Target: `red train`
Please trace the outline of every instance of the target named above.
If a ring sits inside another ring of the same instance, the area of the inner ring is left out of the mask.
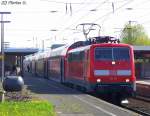
[[[32,71],[31,72],[38,75],[64,83],[67,83],[79,86],[80,87],[89,92],[94,92],[116,95],[117,100],[119,96],[120,100],[131,96],[135,94],[136,88],[135,82],[136,80],[135,76],[134,57],[133,48],[129,45],[116,42],[119,41],[109,36],[101,36],[99,37],[94,37],[94,39],[90,39],[89,41],[80,41],[73,44],[69,46],[64,46],[51,50],[51,51],[47,57],[36,58],[37,54],[36,54],[29,59],[31,60],[25,60],[25,64],[28,63],[32,67]]]

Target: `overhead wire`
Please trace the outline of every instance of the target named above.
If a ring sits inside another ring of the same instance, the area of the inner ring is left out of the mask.
[[[85,6],[83,6],[77,10],[72,13],[75,14],[82,11],[82,9],[86,8],[87,6],[88,8],[87,4],[83,4],[81,4]],[[85,0],[84,3],[86,3],[87,0]]]
[[[86,13],[86,14],[82,16],[77,20],[70,25],[61,30],[62,31],[64,31],[70,27],[74,24],[75,24],[79,21],[91,13],[89,12]],[[106,0],[104,1],[99,4],[97,4],[99,5],[94,8],[96,9],[103,5],[104,4],[109,2],[109,0]],[[45,0],[49,2],[59,3],[63,4],[61,3],[65,4],[69,2],[59,2],[55,1]],[[80,3],[83,4],[87,5],[88,4],[84,2],[86,1]],[[73,4],[78,4],[76,3],[70,3]],[[123,1],[118,1],[121,2],[125,2]],[[80,10],[81,9],[77,10],[80,11]],[[111,2],[110,1],[110,3],[111,3]],[[90,2],[90,4],[91,4],[91,3]]]
[[[119,7],[115,9],[114,8],[114,12],[110,11],[112,12],[109,12],[102,16],[93,21],[93,23],[95,23],[101,19],[104,19],[102,21],[101,28],[102,26],[102,25],[105,21],[109,19],[108,16],[109,16],[115,12],[116,14],[116,11],[120,10],[120,9],[129,4],[133,2],[134,0],[130,1],[129,1],[125,3]]]
[[[117,11],[121,9],[125,6],[133,2],[135,0],[129,0],[129,1],[125,3],[118,7],[119,8],[114,9],[114,12],[111,11],[100,17],[94,20],[92,23],[95,23],[100,20],[103,19],[101,22],[101,28],[105,21],[108,21],[106,20],[111,19],[107,17],[109,16],[115,12],[116,14],[116,10]]]
[[[149,2],[150,2],[149,0],[147,0],[139,2],[136,4],[133,5],[135,6],[138,7],[136,6],[141,6],[142,5],[143,7],[143,4],[147,4]],[[150,12],[149,12],[145,14],[140,16],[134,17],[134,19],[140,19],[144,17],[149,16]],[[150,23],[150,20],[146,21],[142,22],[144,23],[140,23],[142,25],[143,24]],[[139,8],[134,9],[133,7],[133,10],[137,10]],[[140,22],[136,21],[137,22],[139,23]],[[146,1],[147,1],[148,2],[146,2]],[[142,8],[141,7],[141,9],[142,9]],[[144,7],[144,9],[145,9],[145,8]],[[150,8],[149,7],[149,9],[150,9]],[[131,8],[131,10],[132,10],[132,9]]]
[[[71,28],[71,26],[75,24],[85,17],[88,16],[89,12],[89,10],[87,13],[83,15],[78,19],[68,26],[67,26],[63,29],[61,30],[64,31],[69,28]],[[102,2],[97,6],[94,8],[96,9],[106,3],[108,3],[106,2],[110,0],[105,0]],[[61,33],[62,33],[62,32],[61,31]]]
[[[104,18],[109,15],[113,13],[112,11],[110,12],[109,12],[104,15],[100,17],[99,17],[93,21],[93,23],[97,22],[99,20]],[[129,1],[125,3],[119,7],[115,9],[115,12],[119,10],[125,6],[129,4],[135,0],[129,0]]]
[[[89,14],[89,12],[86,13],[86,14],[82,16],[77,20],[70,25],[65,27],[65,28],[60,31],[62,31],[63,31],[69,28],[73,25],[75,24]],[[102,19],[104,20],[102,21],[107,21],[103,18],[105,18],[114,12],[109,12],[104,15],[94,20],[93,23],[94,23]],[[135,0],[129,0],[129,1],[125,3],[119,7],[115,9],[115,12],[119,10],[125,6],[129,4]],[[102,2],[102,4],[108,2],[110,0],[104,0],[106,1]],[[101,4],[99,5],[98,5],[95,9],[101,6]],[[64,3],[66,3],[65,1]],[[146,1],[147,1],[148,0],[146,0]],[[52,0],[52,2],[53,2],[53,1]],[[72,4],[73,4],[73,3],[72,2]],[[79,11],[79,10],[78,9],[78,11]],[[62,33],[62,32],[61,32],[61,33]]]
[[[75,24],[89,14],[89,12],[85,15],[84,15],[77,20],[77,21],[63,29],[63,31],[68,28],[69,28],[74,24]],[[129,0],[129,1],[125,3],[119,7],[115,9],[115,12],[122,8],[123,7],[134,1],[135,0]],[[113,11],[109,12],[102,16],[93,21],[92,23],[94,23],[99,20],[113,13],[111,12]],[[95,8],[97,8],[109,1],[110,0],[106,0],[104,1],[99,5]]]
[[[49,0],[39,0],[41,1],[45,1],[58,4],[64,4],[68,3],[75,4],[89,4],[87,5],[92,4],[98,4],[100,2],[89,2],[83,3],[85,2],[67,2],[69,1],[61,2]],[[118,2],[124,2],[126,0],[117,0],[119,1],[115,1]],[[114,3],[115,3],[115,2],[114,1]]]
[[[135,17],[134,18],[134,19],[138,19],[138,20],[143,18],[149,16],[150,12],[147,12],[146,14]],[[142,4],[146,4],[149,2],[150,2],[149,0],[144,0],[148,2],[143,2],[142,0],[142,3],[144,3],[139,5],[141,5],[143,6],[144,5]],[[143,23],[139,23],[142,25],[143,24],[149,23],[150,21],[144,21]],[[140,8],[144,10],[146,9],[144,8]],[[135,9],[136,11],[138,8]],[[137,5],[136,4],[136,6],[137,6]],[[149,9],[150,11],[150,8]],[[134,9],[133,9],[133,10],[134,10]]]
[[[70,3],[73,4],[88,4],[86,5],[94,4],[98,4],[100,2],[85,2],[87,3],[83,2],[66,2],[68,1],[64,2],[61,2],[48,0],[39,0],[41,1],[45,1],[53,3],[55,3],[59,4],[57,3],[62,4]]]
[[[64,15],[60,18],[59,16],[59,20],[60,19],[62,20],[60,21],[65,20],[66,23],[66,20],[67,20],[68,23],[69,19],[73,18],[71,17],[73,16],[79,12],[80,11],[81,12],[83,8],[90,6],[86,4],[82,4],[83,5],[85,5],[81,7],[76,11],[75,12],[71,6],[70,7],[70,11],[71,9],[70,13],[69,13],[68,13],[68,9],[66,5],[66,11],[65,15]],[[62,23],[62,22],[58,22],[60,23],[56,25],[62,25],[62,26],[59,27],[63,27]],[[89,0],[84,0],[84,2],[82,3],[87,3],[85,2]],[[68,4],[69,3],[70,5],[71,1],[70,3],[68,1],[67,6]],[[69,14],[71,15],[69,16],[68,14]],[[59,29],[58,29],[59,31],[61,30]],[[66,18],[67,18],[67,19],[63,19]],[[68,15],[69,17],[67,17]],[[63,23],[63,24],[64,24],[65,23]]]
[[[67,27],[62,30],[59,29],[59,33],[63,33],[61,32],[69,29]],[[74,13],[76,13],[80,10],[86,7],[82,7],[76,12]],[[87,3],[85,1],[82,3]],[[86,5],[87,7],[87,4],[83,5],[85,6]],[[107,1],[109,0],[105,0]],[[62,25],[61,27],[63,27]],[[65,3],[65,2],[64,1],[64,3]],[[88,6],[89,8],[89,5]],[[74,14],[73,13],[73,15],[74,15]],[[64,15],[64,17],[65,17],[65,16]],[[61,17],[61,19],[62,19],[62,18]]]

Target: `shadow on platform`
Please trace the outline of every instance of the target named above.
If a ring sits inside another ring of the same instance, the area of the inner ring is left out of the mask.
[[[68,87],[57,82],[51,80],[45,79],[41,77],[37,77],[30,75],[32,74],[25,73],[23,78],[24,80],[25,85],[27,86],[27,90],[28,90],[34,93],[39,94],[86,94],[84,93],[83,93],[74,89]]]

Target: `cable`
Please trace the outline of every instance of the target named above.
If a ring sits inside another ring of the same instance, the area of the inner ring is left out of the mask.
[[[100,2],[86,2],[88,3],[82,2],[61,2],[49,0],[39,0],[41,1],[45,1],[53,3],[62,4],[70,3],[73,4],[89,4],[87,5],[92,4],[98,4]],[[114,2],[115,3],[118,2],[116,3],[120,2],[124,2],[126,0],[122,0]],[[111,2],[110,1],[110,3],[111,3]]]
[[[74,24],[76,23],[89,14],[89,12],[86,13],[86,14],[82,16],[77,20],[70,25],[65,27],[62,31],[64,31],[69,28]],[[96,9],[104,4],[108,1],[110,0],[105,0],[102,2],[96,7],[94,8]]]
[[[144,2],[143,0],[141,4],[141,2],[137,4],[133,5],[135,6],[138,7],[136,6],[142,5],[143,7],[143,4],[147,4],[149,1],[150,3],[150,0],[145,0]],[[149,15],[150,12],[149,12],[144,15],[142,15],[134,18],[136,19],[139,18],[137,19],[142,18],[146,16],[150,16]],[[144,10],[146,8],[140,8]],[[148,9],[150,10],[149,6]],[[134,7],[133,10],[134,12]],[[138,8],[137,8],[136,9],[140,9]],[[146,1],[147,1],[148,2],[146,2]],[[135,10],[135,11],[136,11],[137,10]]]
[[[74,14],[78,13],[79,12],[86,7],[88,6],[86,4],[83,4],[84,6],[74,12]],[[84,3],[86,3],[87,0],[85,0]]]
[[[77,20],[77,21],[72,24],[68,26],[67,27],[67,28],[65,28],[61,31],[63,31],[68,28],[70,28],[72,25],[76,23],[89,14],[89,12],[85,15],[84,15]],[[113,12],[109,12],[104,15],[98,18],[94,21],[92,22],[94,23],[102,18],[103,18],[111,14]],[[135,0],[131,0],[122,5],[118,8],[114,11],[117,11],[128,4],[134,1]],[[109,1],[110,0],[106,0],[104,1],[99,5],[95,8],[97,8]]]
[[[89,4],[87,5],[94,4],[98,4],[98,2],[86,2],[88,3],[82,2],[75,2],[77,3],[73,2],[60,2],[47,0],[39,0],[41,1],[45,1],[55,3],[64,4],[68,3],[75,4]]]
[[[129,1],[119,7],[115,9],[115,12],[119,10],[130,3],[134,1],[135,0],[129,0]],[[94,23],[99,20],[106,17],[107,16],[113,13],[111,12],[109,12],[104,15],[100,17],[93,21],[93,23]]]
[[[63,29],[61,30],[63,31],[69,28],[76,23],[82,19],[89,14],[89,12],[87,13],[79,18],[79,19],[72,23],[71,25],[67,26]],[[93,23],[97,22],[97,21],[106,17],[110,15],[111,14],[113,13],[111,12],[109,12],[104,15],[100,17],[93,21]],[[134,1],[135,0],[131,0],[127,2],[116,9],[115,8],[115,12],[119,10],[130,3]],[[109,1],[110,0],[105,0],[105,1],[101,3],[101,4],[96,7],[97,8],[104,4],[105,3]],[[105,20],[104,19],[104,21],[105,21]],[[61,31],[61,33],[62,33],[62,32]]]

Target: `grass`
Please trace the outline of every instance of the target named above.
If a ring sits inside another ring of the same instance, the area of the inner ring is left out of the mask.
[[[26,102],[6,102],[0,103],[0,116],[56,116],[56,114],[55,114],[53,106],[49,102],[45,101],[30,101]]]

